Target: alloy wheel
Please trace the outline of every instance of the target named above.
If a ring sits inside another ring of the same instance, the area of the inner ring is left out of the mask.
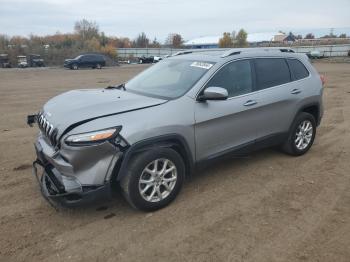
[[[148,164],[143,170],[139,180],[139,192],[143,199],[149,202],[158,202],[168,197],[173,190],[176,184],[177,178],[177,169],[174,163],[170,159],[160,158],[162,159],[157,159]]]
[[[296,148],[299,150],[303,150],[306,148],[307,148],[311,141],[313,136],[313,126],[310,120],[305,120],[301,122],[297,128],[295,136],[295,140],[294,140]]]

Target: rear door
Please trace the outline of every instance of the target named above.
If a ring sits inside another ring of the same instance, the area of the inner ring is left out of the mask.
[[[81,58],[79,66],[82,67],[88,67],[89,61],[89,56],[87,55],[83,55]]]
[[[271,142],[277,143],[278,138],[283,139],[287,133],[295,115],[295,111],[301,98],[301,94],[302,90],[298,88],[299,84],[293,81],[293,76],[290,71],[288,63],[285,58],[256,58],[254,61],[256,76],[257,107],[258,107],[256,124],[258,128],[258,139],[261,140],[272,138]]]
[[[254,89],[254,80],[251,60],[245,59],[231,62],[222,67],[208,82],[205,87],[215,86],[227,89],[229,96],[228,100],[214,101],[196,102],[195,107],[195,117],[196,157],[199,161],[213,158],[222,154],[236,149],[238,150],[249,145],[253,145],[257,135],[256,124],[257,119],[256,115],[256,96],[252,93]]]

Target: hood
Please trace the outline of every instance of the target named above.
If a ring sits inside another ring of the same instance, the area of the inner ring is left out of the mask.
[[[123,113],[161,104],[167,102],[165,100],[134,94],[129,92],[116,89],[86,89],[82,90],[75,90],[64,93],[53,98],[46,103],[43,108],[43,113],[46,120],[58,130],[58,134],[61,135],[68,127],[106,116]]]

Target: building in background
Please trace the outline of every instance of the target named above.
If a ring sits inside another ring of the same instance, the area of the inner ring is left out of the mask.
[[[209,36],[196,38],[188,41],[183,44],[186,48],[200,49],[205,48],[218,48],[219,39],[223,36],[219,35],[221,36]]]
[[[264,42],[283,42],[288,37],[286,34],[279,32],[265,32],[263,33],[252,33],[248,34],[247,39],[248,43],[254,44]],[[219,36],[206,36],[193,39],[188,41],[183,44],[186,48],[200,49],[205,48],[218,48],[219,39],[223,36],[221,35],[217,35]]]

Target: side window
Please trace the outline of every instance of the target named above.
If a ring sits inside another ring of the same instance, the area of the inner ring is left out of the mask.
[[[81,61],[85,62],[88,61],[88,56],[87,55],[83,55],[81,58]]]
[[[207,84],[206,87],[214,86],[221,87],[227,89],[229,97],[236,96],[252,92],[253,88],[252,73],[251,69],[250,60],[243,60],[239,61],[236,61],[229,64],[220,69]]]
[[[309,72],[308,71],[305,67],[299,60],[295,59],[289,59],[287,60],[292,74],[293,76],[293,80],[297,80],[305,78],[309,76]]]
[[[255,65],[257,81],[257,89],[259,90],[279,85],[290,82],[291,78],[289,69],[285,59],[281,58],[256,58],[255,61]]]

